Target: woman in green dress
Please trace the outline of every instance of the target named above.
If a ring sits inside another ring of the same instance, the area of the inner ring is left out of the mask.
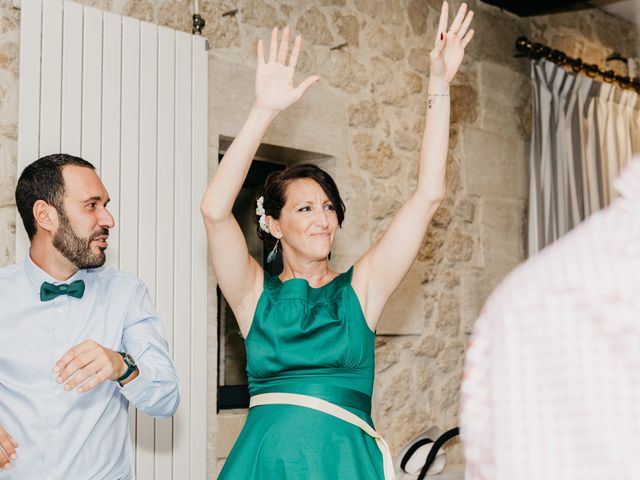
[[[289,55],[290,32],[286,27],[280,36],[277,28],[272,31],[268,60],[265,62],[263,42],[259,41],[254,103],[245,124],[220,163],[206,191],[201,207],[208,236],[210,255],[218,284],[234,313],[245,339],[251,406],[245,425],[218,478],[238,480],[270,480],[389,479],[394,477],[387,446],[374,429],[370,414],[374,367],[374,333],[385,304],[412,265],[431,220],[445,194],[445,169],[448,146],[450,105],[448,88],[463,58],[465,48],[474,33],[469,28],[473,14],[463,4],[448,29],[448,4],[444,2],[430,63],[425,128],[419,158],[419,170],[416,189],[395,216],[384,234],[348,271],[340,274],[331,270],[328,259],[337,230],[344,217],[344,206],[334,182],[328,174],[314,165],[299,165],[270,175],[255,208],[259,234],[272,254],[282,254],[283,272],[271,277],[251,255],[232,209],[265,132],[278,113],[298,101],[319,78],[313,75],[294,88],[293,80],[302,40],[298,34]]]

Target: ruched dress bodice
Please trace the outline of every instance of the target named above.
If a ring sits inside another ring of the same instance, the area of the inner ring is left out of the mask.
[[[352,267],[321,288],[312,288],[305,279],[292,279],[282,282],[276,277],[265,274],[263,293],[258,302],[250,330],[245,340],[250,395],[275,392],[311,395],[333,403],[352,412],[373,426],[370,414],[374,369],[374,334],[368,327],[358,299],[351,285]],[[383,479],[382,458],[375,441],[359,428],[325,413],[294,405],[263,405],[251,409],[244,427],[226,462],[219,478],[238,479]]]

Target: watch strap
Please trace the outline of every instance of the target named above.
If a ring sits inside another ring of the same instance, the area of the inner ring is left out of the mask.
[[[135,364],[131,364],[128,360],[127,358],[127,354],[124,352],[116,352],[121,355],[124,361],[127,366],[127,370],[116,380],[119,383],[125,380],[136,370],[137,370],[137,366]]]

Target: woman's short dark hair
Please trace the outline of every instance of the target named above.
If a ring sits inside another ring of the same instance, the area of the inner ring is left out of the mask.
[[[48,204],[54,206],[59,213],[64,214],[63,201],[65,190],[64,178],[62,174],[63,167],[67,165],[77,165],[95,170],[94,166],[89,162],[81,158],[66,154],[53,154],[41,158],[27,166],[23,171],[18,180],[15,193],[16,204],[25,228],[30,240],[32,240],[37,230],[35,218],[33,214],[33,206],[37,200],[43,200]]]
[[[340,196],[336,183],[328,173],[314,164],[300,164],[282,170],[273,172],[267,177],[261,194],[264,198],[263,206],[266,214],[276,219],[280,218],[281,211],[286,202],[286,189],[292,181],[299,179],[311,179],[318,183],[332,203],[336,213],[339,227],[342,223],[345,215],[345,206]],[[265,251],[269,251],[274,247],[276,240],[271,234],[261,230],[259,223],[259,216],[255,215],[258,236],[264,243]]]

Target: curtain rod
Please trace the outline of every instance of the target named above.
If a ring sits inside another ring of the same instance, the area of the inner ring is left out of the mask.
[[[540,43],[533,43],[524,36],[516,38],[515,47],[518,52],[515,56],[520,57],[528,56],[529,58],[536,59],[544,58],[561,66],[569,66],[574,73],[578,73],[582,71],[590,78],[601,77],[604,82],[609,83],[617,83],[622,89],[632,89],[640,94],[640,78],[631,79],[630,77],[617,75],[614,71],[602,69],[595,64],[589,64],[585,63],[579,58],[575,59],[558,50],[553,49]]]

